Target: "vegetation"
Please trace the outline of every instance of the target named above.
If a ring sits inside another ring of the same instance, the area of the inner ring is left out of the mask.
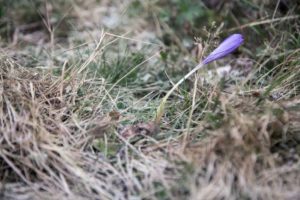
[[[300,50],[300,4],[295,1],[242,0],[222,1],[165,0],[155,1],[131,0],[120,1],[94,0],[83,1],[79,0],[53,1],[31,0],[19,1],[0,1],[0,35],[1,39],[0,76],[0,199],[212,199],[300,199],[300,193]],[[232,54],[220,60],[210,63],[184,82],[167,100],[160,124],[154,123],[157,109],[162,99],[175,83],[190,71],[224,39],[233,33],[241,33],[245,39],[244,44]]]

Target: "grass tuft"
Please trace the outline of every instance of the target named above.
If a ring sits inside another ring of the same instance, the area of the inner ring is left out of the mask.
[[[299,18],[300,4],[285,1],[262,1],[258,4],[256,0],[230,1],[181,1],[177,0],[147,1],[136,0],[114,1],[41,1],[22,1],[0,2],[0,33],[2,43],[0,61],[0,199],[197,199],[300,199],[300,175],[300,105]],[[223,59],[211,63],[191,76],[169,94],[170,89],[191,70],[232,31],[241,33],[245,38],[245,43],[237,52]],[[159,114],[160,127],[152,121],[162,99],[164,111]]]

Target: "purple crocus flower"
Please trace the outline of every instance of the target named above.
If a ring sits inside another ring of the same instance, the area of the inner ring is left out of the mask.
[[[231,53],[232,52],[242,44],[244,40],[242,35],[240,34],[233,34],[226,39],[211,53],[203,60],[202,64],[207,64],[211,62],[221,58]]]
[[[243,36],[240,34],[233,34],[226,39],[207,57],[187,74],[174,85],[171,90],[169,90],[161,102],[157,109],[155,121],[155,123],[157,126],[160,122],[162,118],[164,112],[164,108],[167,101],[169,97],[178,87],[178,86],[186,80],[197,71],[203,67],[207,64],[213,61],[221,58],[231,53],[243,43]]]

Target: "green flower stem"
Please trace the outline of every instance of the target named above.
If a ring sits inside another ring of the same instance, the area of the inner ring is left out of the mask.
[[[156,124],[160,124],[162,116],[163,116],[164,112],[165,105],[169,97],[178,87],[181,84],[192,75],[206,64],[200,63],[192,70],[176,83],[171,90],[170,89],[166,95],[165,95],[157,109],[155,121]]]

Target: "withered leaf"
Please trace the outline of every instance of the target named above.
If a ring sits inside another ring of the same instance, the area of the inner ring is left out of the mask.
[[[138,123],[133,125],[129,125],[122,129],[119,134],[125,138],[127,139],[128,138],[133,137],[139,135],[145,135],[150,136],[155,135],[159,130],[159,126],[153,121],[149,121],[151,122],[146,122]]]

